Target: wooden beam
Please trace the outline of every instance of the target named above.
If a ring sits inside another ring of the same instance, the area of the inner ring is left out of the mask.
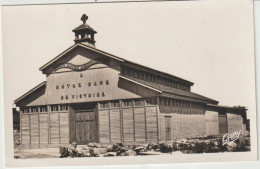
[[[40,145],[40,116],[39,118],[40,111],[40,107],[38,107],[38,133],[39,143]]]
[[[29,120],[29,135],[30,135],[29,139],[30,137],[29,141],[30,147],[31,145],[31,121],[30,116],[32,115],[28,114]],[[29,108],[29,113],[31,113],[31,108]]]
[[[50,105],[47,105],[47,117],[48,121],[47,119],[48,125],[47,123],[48,129],[48,144],[51,144],[50,133],[51,135],[50,130]]]
[[[156,100],[156,102],[157,106],[156,106],[157,120],[157,129],[158,141],[160,141],[160,133],[161,135],[160,130],[160,116],[159,112],[160,114],[159,103],[159,98],[157,95]]]
[[[61,139],[60,128],[60,112],[58,112],[58,120],[59,126],[58,124],[59,134],[59,145],[61,143]],[[60,109],[59,108],[59,110],[60,110]]]
[[[19,112],[20,112],[19,116],[20,114],[20,137],[21,145],[23,144],[22,139],[22,112],[21,107]],[[21,147],[22,147],[23,146],[21,146]]]
[[[134,143],[136,141],[135,134],[135,117],[134,104],[134,100],[132,100],[132,104],[133,114],[133,131]]]
[[[123,123],[123,115],[122,104],[122,100],[119,100],[120,114],[120,124],[121,122],[120,127],[120,129],[121,133],[120,131],[121,135],[121,142],[124,142],[124,136]]]
[[[109,140],[111,143],[111,121],[110,114],[111,106],[109,101],[108,104],[108,108],[109,106],[108,112],[109,126]]]
[[[99,102],[98,102],[95,109],[96,113],[95,111],[96,126],[96,141],[99,142],[100,142],[100,128],[99,115],[99,111],[100,107]]]
[[[144,109],[145,123],[145,139],[147,142],[147,127],[146,114],[146,101],[144,99]]]

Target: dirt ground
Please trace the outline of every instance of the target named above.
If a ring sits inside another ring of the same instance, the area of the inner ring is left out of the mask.
[[[38,158],[36,159],[43,158],[59,158],[60,156],[59,152],[59,148],[52,148],[36,149],[21,149],[18,147],[14,147],[14,158],[20,159],[19,158],[23,159],[30,158]]]

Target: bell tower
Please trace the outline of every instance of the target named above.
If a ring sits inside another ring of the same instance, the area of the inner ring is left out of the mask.
[[[89,46],[95,48],[95,42],[96,42],[94,38],[94,34],[98,33],[92,28],[88,25],[87,26],[86,22],[88,18],[89,17],[85,14],[83,14],[81,18],[81,20],[84,23],[72,30],[75,34],[75,40],[74,38],[75,43],[81,43]]]

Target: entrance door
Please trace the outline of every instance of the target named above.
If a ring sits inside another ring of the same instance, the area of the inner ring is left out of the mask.
[[[171,131],[172,121],[172,117],[170,116],[165,116],[165,127],[166,137],[166,141],[172,140],[171,139]]]
[[[96,142],[96,127],[95,118],[95,114],[94,110],[89,110],[87,111],[78,111],[74,114],[76,114],[76,142],[79,144],[85,144],[89,142]]]

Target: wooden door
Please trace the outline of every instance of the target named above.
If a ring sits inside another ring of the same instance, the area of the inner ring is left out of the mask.
[[[228,133],[227,118],[227,116],[225,115],[219,115],[219,131],[221,135]]]
[[[172,121],[172,117],[170,116],[166,116],[165,119],[165,127],[166,137],[166,141],[172,140],[171,139],[171,131]]]
[[[92,111],[82,111],[76,112],[76,142],[79,144],[85,144],[91,142],[96,142],[96,129],[95,114],[94,110]]]

